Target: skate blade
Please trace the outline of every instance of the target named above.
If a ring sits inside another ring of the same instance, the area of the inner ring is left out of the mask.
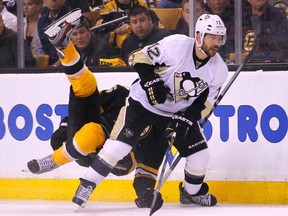
[[[74,213],[80,212],[80,210],[82,207],[74,203]]]
[[[70,24],[76,21],[76,20],[81,18],[82,14],[80,9],[74,9],[54,22],[45,28],[44,33],[50,37],[53,37],[57,35],[61,29],[59,26],[60,25],[63,23],[70,23]]]

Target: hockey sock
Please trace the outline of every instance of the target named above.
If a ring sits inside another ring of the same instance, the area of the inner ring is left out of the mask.
[[[66,48],[60,51],[63,52],[65,56],[64,58],[60,58],[60,60],[62,64],[64,67],[68,67],[75,64],[79,61],[80,57],[80,55],[75,48],[75,47],[71,41],[70,41]],[[71,74],[69,71],[68,74]]]
[[[60,166],[70,162],[74,161],[75,159],[69,155],[65,148],[65,145],[62,145],[59,149],[55,150],[53,154],[52,153],[52,158],[57,165]]]
[[[112,170],[116,165],[118,161],[125,157],[132,150],[131,146],[120,141],[108,139],[103,147],[94,160],[86,173],[84,178],[88,180],[97,184],[99,184]]]
[[[75,96],[82,97],[86,97],[94,93],[97,87],[97,84],[96,79],[94,75],[86,66],[81,59],[79,54],[75,48],[72,42],[69,42],[68,46],[65,49],[61,50],[64,54],[66,56],[62,59],[60,59],[64,71],[68,77],[69,80],[72,85],[72,88],[74,92]]]
[[[197,193],[200,189],[205,177],[208,163],[209,162],[210,154],[207,148],[191,155],[186,158],[185,171],[184,169],[185,177],[185,181],[184,188],[188,193],[192,195]]]

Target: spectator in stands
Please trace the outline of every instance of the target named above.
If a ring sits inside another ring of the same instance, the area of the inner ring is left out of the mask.
[[[173,32],[173,33],[182,34],[189,36],[189,0],[182,0],[182,16],[178,22],[176,28]],[[195,20],[197,20],[201,15],[205,13],[205,4],[203,0],[196,0],[195,5],[196,11],[196,15]]]
[[[145,3],[141,0],[112,0],[106,4],[103,10],[100,15],[100,18],[104,18],[104,21],[110,21],[123,16],[126,16],[131,8],[137,5],[139,5],[147,7]],[[125,40],[131,31],[128,22],[122,22],[115,28],[111,29],[107,28],[112,31],[110,31],[109,41],[114,43],[116,47],[120,49],[124,40]],[[105,18],[107,16],[108,20]]]
[[[3,0],[0,0],[0,12],[2,16],[3,22],[4,20],[4,25],[8,28],[13,30],[13,31],[17,32],[17,17],[13,14],[7,10],[6,6],[5,8],[5,2],[4,4]]]
[[[81,19],[81,25],[80,25],[75,29],[74,30],[71,36],[71,40],[74,45],[79,53],[82,61],[89,67],[95,66],[99,66],[101,64],[99,63],[100,59],[103,61],[109,62],[108,58],[109,59],[110,59],[111,66],[113,66],[112,62],[117,62],[117,59],[116,59],[119,55],[119,50],[114,47],[105,40],[101,38],[96,36],[95,34],[90,31],[90,25],[88,19],[83,16]],[[109,65],[108,63],[105,65]]]
[[[39,18],[37,26],[37,34],[35,35],[36,39],[34,40],[39,41],[40,41],[40,43],[36,42],[36,48],[35,50],[38,55],[44,54],[49,55],[49,65],[53,65],[54,67],[58,67],[61,65],[59,60],[58,62],[58,57],[57,52],[53,45],[49,41],[47,36],[44,32],[45,28],[50,25],[53,21],[57,20],[64,15],[68,13],[71,9],[65,5],[65,0],[45,0],[45,2],[46,8],[42,11],[44,11],[41,17]]]
[[[126,38],[122,45],[120,57],[125,61],[127,65],[129,65],[128,60],[131,55],[135,52],[147,45],[152,44],[165,37],[171,34],[168,30],[162,28],[158,28],[155,24],[154,26],[151,16],[151,12],[148,8],[141,6],[135,6],[130,10],[129,15],[129,20],[132,32],[128,38]]]
[[[162,0],[157,4],[157,8],[181,8],[181,0]]]
[[[41,11],[43,7],[43,0],[24,0],[23,3],[24,23],[24,38],[27,42],[29,47],[30,47],[32,54],[35,55],[35,48],[36,44],[34,38],[35,34],[37,30],[37,26],[38,20],[41,15]]]
[[[260,39],[260,43],[257,48],[255,52],[252,56],[251,61],[264,62],[288,62],[288,21],[285,15],[280,11],[276,8],[269,4],[269,0],[258,1],[256,0],[248,0],[250,8],[250,10],[244,10],[243,13],[248,13],[249,18],[250,17],[255,14],[260,16],[261,30]],[[252,26],[251,19],[248,19],[248,23],[244,23],[245,38],[244,43],[244,51],[249,52],[253,43],[251,43],[251,39],[254,39],[254,33],[252,30]]]
[[[14,31],[10,29],[5,26],[4,21],[1,14],[0,15],[0,63],[0,67],[3,68],[13,68],[17,67],[18,58],[17,53],[17,33]],[[28,67],[35,66],[36,61],[33,57],[31,52],[26,42],[25,45],[24,52],[25,50],[25,66]]]
[[[218,52],[224,60],[229,59],[229,55],[234,52],[235,48],[235,29],[234,8],[234,0],[206,0],[206,6],[205,4],[206,13],[215,14],[219,16],[220,16],[226,27],[227,31],[227,39],[225,45],[221,46]]]

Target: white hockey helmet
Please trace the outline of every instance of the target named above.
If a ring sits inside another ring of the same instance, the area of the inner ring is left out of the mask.
[[[200,33],[201,40],[200,43],[197,43],[198,47],[201,47],[202,45],[205,34],[207,33],[215,35],[223,35],[223,40],[221,45],[224,45],[227,37],[226,34],[226,28],[223,22],[219,16],[218,15],[206,14],[202,14],[197,20],[195,28],[195,39],[198,32],[199,33]]]

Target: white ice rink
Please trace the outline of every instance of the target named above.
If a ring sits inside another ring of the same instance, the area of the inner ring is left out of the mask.
[[[74,205],[70,202],[62,201],[64,202],[36,201],[6,201],[0,200],[0,215],[7,216],[71,216],[71,215],[88,216],[149,216],[149,209],[139,209],[132,203],[122,203],[100,202],[89,202],[85,208],[75,213],[74,210]],[[177,204],[164,203],[163,207],[152,215],[155,216],[270,216],[274,215],[281,216],[288,216],[288,205],[236,205],[220,204],[214,207],[182,207]]]

